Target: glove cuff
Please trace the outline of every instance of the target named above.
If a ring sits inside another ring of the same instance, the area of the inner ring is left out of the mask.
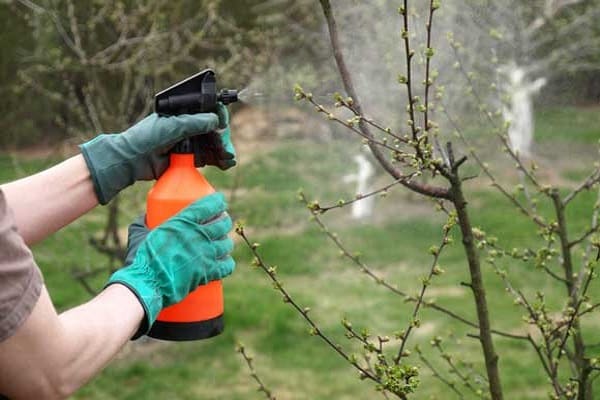
[[[141,278],[135,273],[130,273],[130,269],[126,267],[115,272],[110,278],[105,287],[115,284],[120,284],[126,287],[135,295],[145,311],[145,317],[142,321],[138,329],[131,340],[135,340],[144,335],[149,331],[163,307],[162,297],[158,291]]]
[[[110,200],[105,198],[101,189],[100,183],[98,180],[98,173],[96,169],[93,161],[88,149],[92,145],[90,141],[79,146],[81,152],[87,165],[93,184],[94,190],[96,194],[98,200],[101,205],[106,205]]]
[[[123,155],[123,146],[120,135],[116,134],[102,134],[79,146],[90,173],[96,195],[100,204],[105,205],[109,203],[121,190],[133,184],[135,180],[133,168],[129,166]]]

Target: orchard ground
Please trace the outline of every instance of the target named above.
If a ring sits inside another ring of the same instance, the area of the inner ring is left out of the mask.
[[[312,316],[324,331],[352,353],[361,349],[344,337],[341,319],[348,318],[356,328],[367,327],[371,333],[390,336],[407,326],[413,306],[376,283],[348,261],[310,219],[310,213],[298,200],[298,188],[324,205],[354,197],[354,188],[341,180],[356,168],[350,156],[360,150],[360,139],[324,141],[294,138],[256,146],[240,149],[240,165],[228,173],[206,169],[207,177],[231,199],[231,215],[244,222],[249,239],[260,243],[259,251],[270,264],[277,265],[280,278],[299,305],[310,307]],[[319,339],[308,334],[308,326],[279,296],[262,270],[251,267],[252,253],[236,238],[237,271],[224,282],[226,301],[226,332],[205,342],[171,343],[147,340],[130,344],[106,370],[74,397],[78,399],[263,399],[235,347],[240,340],[254,357],[256,370],[278,399],[347,399],[370,398],[377,394],[370,382],[358,380],[358,374]],[[362,254],[362,259],[389,282],[412,294],[418,291],[432,261],[427,249],[440,243],[444,216],[435,210],[434,204],[396,185],[385,198],[376,199],[376,214],[368,223],[351,220],[349,208],[330,211],[322,217],[348,247]],[[599,159],[600,109],[548,109],[538,113],[535,151],[542,181],[561,186],[565,193],[584,179]],[[90,299],[88,293],[71,277],[72,268],[92,268],[106,264],[106,259],[87,244],[87,238],[101,229],[107,211],[101,207],[33,248],[56,306],[61,311]],[[473,224],[497,238],[503,248],[540,247],[535,227],[480,176],[466,184]],[[458,360],[472,364],[472,368],[459,362],[464,371],[473,375],[474,386],[484,370],[478,341],[466,335],[475,331],[433,310],[424,307],[421,314],[422,326],[415,330],[408,348],[411,352],[417,343],[445,378],[456,380],[429,342],[436,336],[444,337],[446,350]],[[495,337],[506,399],[546,399],[549,387],[538,359],[527,343]],[[460,284],[469,278],[462,247],[458,240],[443,253],[440,263],[446,274],[435,278],[425,297],[474,321],[474,307],[470,291]],[[522,310],[514,305],[497,275],[485,264],[485,280],[494,328],[513,333],[527,333]],[[564,288],[540,271],[527,264],[502,259],[513,283],[532,297],[538,289],[545,292],[548,303],[558,310],[563,304]],[[40,170],[60,159],[54,156],[28,156],[0,153],[0,181],[5,182]],[[481,146],[481,153],[508,187],[513,188],[520,180],[496,139],[480,132],[475,139]],[[597,193],[584,193],[571,208],[569,232],[575,238],[589,227]],[[416,399],[450,399],[453,395],[424,366],[420,370],[422,383]],[[122,224],[143,212],[143,201],[150,184],[141,183],[130,189],[124,197]],[[600,356],[600,315],[597,311],[582,325],[593,356]],[[379,173],[374,189],[391,182],[391,178]],[[456,383],[466,398],[476,398],[468,389]],[[405,362],[422,365],[415,352]],[[478,173],[472,159],[464,173]],[[106,276],[96,277],[94,287],[101,288]],[[589,292],[596,298],[600,288],[596,281]],[[543,214],[549,205],[541,200],[540,209]]]

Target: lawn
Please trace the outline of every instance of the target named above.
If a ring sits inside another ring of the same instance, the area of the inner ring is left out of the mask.
[[[99,377],[78,393],[75,399],[262,399],[235,347],[240,340],[254,356],[255,368],[278,399],[351,399],[375,397],[375,389],[317,338],[310,335],[301,317],[285,304],[261,270],[251,267],[251,252],[236,238],[237,271],[224,282],[226,299],[226,330],[221,336],[202,342],[172,343],[146,340],[128,345],[119,356]],[[310,219],[310,214],[298,200],[298,188],[324,204],[335,204],[340,198],[351,199],[354,188],[340,179],[354,168],[351,156],[359,150],[358,143],[345,141],[317,143],[306,140],[287,140],[251,156],[243,155],[236,172],[205,171],[214,185],[232,198],[231,211],[236,219],[243,220],[249,237],[260,244],[259,250],[267,262],[278,266],[280,278],[298,303],[311,308],[311,315],[324,331],[352,353],[361,349],[345,338],[342,317],[378,335],[391,335],[407,326],[413,306],[368,278],[349,262]],[[376,214],[369,223],[351,220],[349,208],[330,211],[323,219],[350,249],[360,252],[363,260],[389,282],[412,294],[419,290],[421,277],[427,273],[432,261],[427,249],[440,243],[444,218],[431,203],[396,186],[385,198],[376,198]],[[565,186],[565,192],[586,175],[599,155],[593,145],[600,137],[600,125],[597,110],[540,111],[536,136],[540,138],[541,178]],[[90,297],[71,277],[71,269],[99,266],[107,261],[87,244],[86,238],[101,228],[106,209],[100,208],[33,248],[57,308],[63,310],[84,301]],[[467,191],[474,225],[498,237],[503,247],[540,247],[536,228],[481,178],[468,182]],[[422,326],[415,331],[408,348],[420,345],[442,375],[455,380],[429,343],[436,335],[445,338],[446,349],[475,380],[484,372],[478,342],[466,335],[474,330],[426,307],[421,314]],[[506,399],[546,399],[549,387],[533,351],[522,342],[496,338]],[[459,239],[443,253],[440,262],[447,273],[435,279],[426,296],[470,319],[475,319],[471,293],[460,283],[467,280],[467,267]],[[489,266],[483,265],[494,328],[523,334],[522,314]],[[528,294],[544,290],[550,306],[561,308],[564,288],[530,265],[502,260],[512,280]],[[3,154],[0,158],[0,177],[3,182],[37,170],[55,161],[50,159],[16,159]],[[589,225],[596,193],[584,193],[572,206],[569,229],[574,238]],[[449,399],[454,397],[422,366],[418,399]],[[129,190],[124,222],[143,211],[141,199],[149,184],[141,184]],[[600,343],[600,317],[595,313],[583,324],[588,343]],[[507,163],[498,162],[501,180],[511,186],[519,182],[517,174],[505,170]],[[391,181],[382,172],[375,180],[381,186]],[[423,366],[414,354],[406,362]],[[498,158],[491,146],[482,152]],[[106,277],[99,277],[94,283],[99,288]],[[465,398],[475,398],[461,385]],[[545,203],[540,203],[541,213],[547,212]],[[591,295],[600,289],[595,283]],[[562,132],[573,133],[567,140]]]

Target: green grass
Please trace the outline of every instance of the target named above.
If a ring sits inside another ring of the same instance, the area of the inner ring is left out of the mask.
[[[308,327],[273,288],[265,274],[251,266],[252,254],[240,243],[234,251],[238,266],[234,275],[225,280],[226,306],[226,330],[222,335],[207,341],[188,343],[149,342],[129,344],[110,366],[76,395],[75,399],[262,399],[235,348],[236,341],[243,341],[255,358],[255,367],[279,399],[346,399],[369,398],[376,395],[371,384],[358,380],[356,372],[318,339],[308,335]],[[346,316],[357,327],[368,327],[372,333],[391,336],[408,324],[412,306],[374,282],[345,259],[311,220],[296,196],[300,186],[311,199],[318,199],[324,204],[334,204],[340,197],[350,198],[354,189],[339,178],[354,168],[351,156],[357,148],[347,149],[348,143],[317,144],[305,141],[288,141],[240,166],[235,174],[206,169],[213,184],[234,198],[231,205],[234,217],[245,220],[249,237],[261,243],[260,252],[269,263],[277,265],[281,280],[300,305],[311,307],[311,314],[320,327],[351,352],[360,352],[360,347],[344,338],[340,320]],[[444,216],[432,210],[434,205],[397,187],[385,198],[377,198],[377,215],[370,225],[350,220],[348,209],[333,210],[323,218],[351,250],[361,252],[361,259],[387,280],[411,294],[420,289],[420,279],[430,268],[429,246],[439,244]],[[87,300],[88,294],[71,279],[71,268],[100,266],[107,261],[88,246],[85,238],[101,228],[105,210],[100,208],[33,248],[57,308],[63,310]],[[542,246],[535,227],[481,178],[466,185],[473,224],[500,239],[499,244],[507,249]],[[524,343],[496,338],[506,399],[545,399],[549,387],[533,351]],[[472,363],[477,374],[484,371],[478,342],[466,336],[474,331],[426,307],[421,313],[422,327],[414,332],[409,348],[419,344],[441,372],[452,378],[428,343],[435,335],[447,338],[446,348],[453,356]],[[470,292],[460,283],[468,280],[466,263],[458,234],[453,232],[455,243],[443,253],[439,263],[447,272],[434,280],[427,297],[474,321],[475,313]],[[572,127],[582,141],[592,143],[600,137],[599,125],[588,111],[571,109],[564,112],[541,112],[537,127],[542,141],[561,143],[563,127]],[[488,265],[483,266],[494,328],[523,333],[522,310],[514,306],[502,283]],[[508,270],[514,283],[530,296],[539,290],[546,292],[549,306],[558,311],[563,305],[564,288],[529,264],[502,259],[501,265]],[[569,207],[570,235],[575,238],[589,226],[595,193],[584,193]],[[15,174],[13,157],[0,156],[0,176],[3,181],[41,169],[53,160],[19,160],[20,174]],[[423,385],[415,399],[453,398],[425,367],[421,369]],[[147,183],[127,191],[124,222],[141,212]],[[600,319],[593,313],[583,325],[588,343],[600,343]],[[572,184],[586,176],[583,169],[561,175]],[[551,216],[549,203],[540,200],[540,213]],[[101,288],[104,277],[99,277],[93,284]],[[593,149],[580,157],[595,157]],[[410,357],[407,362],[420,364],[416,357]],[[519,183],[509,175],[506,179],[512,184]],[[600,290],[594,283],[593,296]],[[383,175],[377,181],[390,182]]]
[[[536,138],[541,141],[557,141],[569,143],[577,142],[591,144],[597,144],[600,139],[600,109],[597,107],[585,109],[580,109],[573,107],[554,107],[538,111],[536,118]]]

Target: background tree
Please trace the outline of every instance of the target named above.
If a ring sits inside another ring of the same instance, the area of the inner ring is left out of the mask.
[[[422,15],[419,6],[405,0],[399,9],[402,26],[400,37],[404,44],[404,69],[397,80],[404,88],[405,124],[397,126],[380,123],[364,112],[360,95],[355,88],[351,70],[346,63],[334,12],[328,0],[320,0],[329,31],[333,52],[346,94],[334,95],[334,106],[352,114],[351,119],[343,119],[335,109],[320,103],[310,92],[296,86],[296,98],[311,103],[317,111],[362,138],[382,167],[395,180],[391,185],[349,201],[340,200],[336,205],[324,206],[301,193],[301,198],[317,223],[346,257],[374,280],[414,305],[414,310],[405,328],[396,334],[396,341],[391,341],[388,335],[357,331],[349,320],[341,320],[348,338],[363,345],[363,355],[352,354],[321,329],[310,315],[310,309],[299,304],[278,278],[277,269],[261,257],[258,244],[250,241],[241,225],[237,230],[255,255],[254,264],[265,272],[283,297],[309,324],[311,334],[320,338],[359,372],[361,379],[372,381],[383,394],[407,398],[416,391],[419,383],[417,361],[411,358],[408,349],[411,333],[421,325],[420,312],[423,307],[430,307],[475,329],[473,337],[479,341],[486,373],[485,394],[475,388],[468,374],[461,373],[443,348],[441,337],[432,341],[442,357],[474,395],[495,400],[504,398],[499,361],[501,353],[494,338],[501,337],[528,343],[531,357],[537,357],[550,382],[551,399],[593,399],[592,383],[597,376],[598,362],[587,345],[582,322],[595,307],[590,290],[599,259],[593,250],[598,245],[598,204],[589,212],[591,223],[588,228],[573,234],[567,225],[567,209],[582,192],[598,187],[600,180],[600,166],[596,165],[588,177],[577,187],[565,192],[550,184],[543,183],[537,175],[536,164],[526,165],[510,141],[507,125],[497,124],[487,104],[468,73],[469,91],[513,163],[525,179],[525,183],[538,199],[520,195],[526,188],[519,184],[514,192],[499,181],[491,167],[483,162],[461,127],[443,107],[436,107],[445,95],[436,89],[437,74],[432,73],[440,44],[434,43],[435,19],[441,7],[440,1],[431,0],[425,13],[424,42],[419,44],[413,16]],[[433,200],[447,216],[439,245],[431,246],[432,263],[421,280],[421,288],[415,296],[388,283],[345,246],[342,239],[328,229],[321,218],[322,214],[385,191],[396,184]],[[503,249],[502,240],[473,226],[473,212],[469,207],[467,182],[471,177],[463,173],[467,160],[450,141],[443,147],[437,142],[441,127],[433,118],[434,110],[444,111],[469,156],[496,189],[538,228],[538,244],[534,248]],[[452,243],[453,227],[461,243],[470,281],[462,283],[472,291],[477,321],[470,321],[455,311],[425,299],[426,292],[443,270],[438,264],[442,251]],[[510,297],[522,310],[525,323],[537,331],[533,335],[527,327],[517,333],[495,329],[484,284],[484,264],[490,265],[503,282]],[[512,271],[520,262],[565,289],[563,301],[555,308],[547,302],[544,292],[516,286],[511,279]],[[534,12],[527,31],[533,33],[544,26],[546,20],[575,2],[555,3],[539,19]],[[417,348],[421,364],[432,369],[434,376],[449,387],[458,397],[463,398],[463,393],[439,373]],[[415,68],[421,68],[422,81],[416,81]],[[428,183],[414,178],[422,175],[430,175]],[[270,398],[271,394],[259,379],[262,391]],[[451,39],[450,46],[455,50],[461,46]],[[577,249],[582,251],[583,257],[574,256]]]
[[[598,55],[600,43],[597,21],[600,14],[600,3],[594,0],[543,0],[523,2],[507,0],[499,2],[485,1],[457,0],[449,3],[448,18],[444,25],[451,33],[449,39],[456,66],[454,72],[465,77],[468,85],[478,91],[481,98],[470,104],[472,108],[490,107],[485,111],[495,113],[500,109],[502,113],[497,113],[500,124],[504,120],[510,123],[509,136],[513,150],[520,152],[522,156],[530,156],[533,139],[533,98],[543,88],[545,98],[564,104],[577,96],[578,101],[597,102],[600,89],[596,80],[600,66]]]

